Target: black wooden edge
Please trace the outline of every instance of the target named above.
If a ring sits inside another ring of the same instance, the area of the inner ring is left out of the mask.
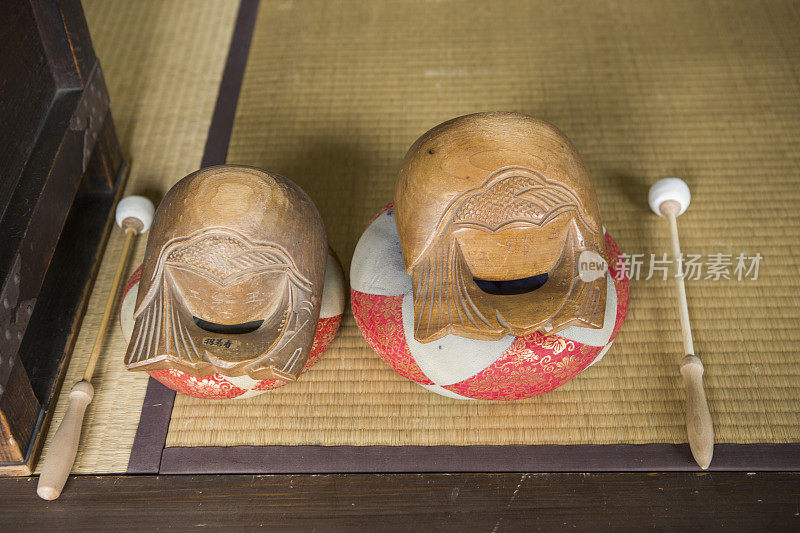
[[[139,422],[129,458],[127,473],[132,474],[155,474],[159,472],[163,452],[169,427],[176,392],[163,385],[155,379],[149,378]]]
[[[110,191],[82,192],[75,197],[39,295],[39,303],[29,323],[30,331],[46,332],[46,334],[26,335],[20,350],[20,358],[27,363],[26,369],[31,376],[44,376],[31,382],[42,403],[37,423],[27,447],[25,459],[22,463],[1,463],[0,468],[28,465],[33,464],[40,449],[67,367],[104,249],[113,223],[113,209],[124,187],[128,169],[127,163],[123,163],[117,175],[115,189]]]
[[[238,100],[246,66],[259,5],[259,0],[240,0],[239,8],[233,31],[225,66],[218,91],[218,95],[209,130],[202,160],[201,168],[225,163],[233,127]]]

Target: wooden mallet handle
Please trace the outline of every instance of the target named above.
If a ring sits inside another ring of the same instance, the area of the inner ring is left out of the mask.
[[[42,471],[37,488],[37,494],[44,499],[51,500],[58,498],[65,484],[75,460],[84,417],[86,409],[93,399],[94,389],[90,381],[94,373],[116,297],[133,240],[137,232],[135,228],[127,228],[126,237],[106,304],[98,333],[82,381],[77,382],[70,393],[67,410],[50,445],[49,452],[42,466]]]
[[[100,326],[82,380],[75,384],[70,393],[66,413],[50,444],[48,455],[44,460],[36,494],[46,500],[53,500],[60,496],[76,458],[85,412],[93,398],[94,390],[91,382],[101,350],[112,312],[135,236],[146,231],[151,224],[154,211],[153,204],[145,198],[138,196],[129,196],[120,201],[116,211],[117,223],[125,231],[126,236],[106,303]]]
[[[43,464],[42,470],[37,488],[37,495],[46,500],[53,500],[59,497],[69,475],[75,459],[80,439],[83,420],[86,408],[92,400],[94,393],[94,389],[90,382],[83,380],[75,384],[70,393],[67,410],[50,445],[50,450]]]
[[[648,200],[651,208],[655,213],[668,219],[669,223],[672,254],[676,264],[675,288],[685,357],[681,361],[680,368],[686,392],[686,420],[687,434],[692,455],[699,466],[704,470],[708,468],[713,458],[714,440],[713,424],[704,390],[702,377],[705,370],[701,361],[695,355],[684,282],[682,259],[677,226],[677,217],[683,213],[689,205],[691,198],[689,189],[685,182],[676,178],[667,178],[659,181],[650,188]]]
[[[700,359],[693,355],[686,355],[681,362],[680,371],[683,377],[686,394],[686,423],[688,438],[692,455],[700,467],[704,470],[708,468],[713,457],[714,443],[714,434],[712,421],[705,394],[702,379],[704,368]]]
[[[686,296],[676,218],[681,213],[681,206],[677,201],[669,200],[661,203],[660,212],[669,219],[672,251],[677,270],[675,280],[685,357],[681,361],[680,368],[686,392],[686,418],[687,434],[692,455],[699,466],[704,470],[708,468],[713,457],[714,439],[713,426],[704,390],[702,378],[704,370],[701,360],[695,356]]]

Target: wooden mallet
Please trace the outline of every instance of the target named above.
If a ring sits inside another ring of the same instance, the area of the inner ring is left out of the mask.
[[[147,231],[152,223],[154,212],[153,203],[144,196],[127,196],[120,201],[115,212],[116,223],[125,231],[125,240],[105,306],[104,312],[82,380],[76,383],[70,392],[67,410],[52,440],[47,457],[44,461],[36,493],[45,500],[53,500],[59,497],[65,484],[74,462],[79,442],[85,410],[93,398],[94,390],[91,383],[116,298],[135,237]]]
[[[676,290],[685,356],[681,361],[680,368],[686,391],[686,425],[691,452],[698,465],[704,470],[708,468],[712,460],[714,447],[714,434],[712,422],[703,386],[702,378],[704,370],[701,360],[695,355],[690,325],[683,273],[683,267],[676,219],[688,208],[691,199],[690,190],[685,182],[677,178],[665,178],[657,182],[650,188],[648,198],[651,209],[657,214],[669,220],[672,252],[676,265]]]

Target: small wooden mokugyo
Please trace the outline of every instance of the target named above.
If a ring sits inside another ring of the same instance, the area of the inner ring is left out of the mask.
[[[221,165],[201,169],[174,184],[159,204],[148,239],[138,291],[133,331],[125,358],[125,366],[132,371],[174,370],[198,377],[214,375],[257,381],[266,380],[295,381],[304,369],[313,345],[319,316],[327,262],[328,248],[323,222],[312,200],[295,184],[284,177],[254,167]]]
[[[0,145],[0,235],[4,241],[0,251],[0,462],[0,475],[31,475],[59,391],[112,222],[114,205],[125,181],[124,165],[109,108],[109,99],[100,65],[95,55],[79,0],[6,0],[0,3],[0,72],[4,73],[0,90],[0,127],[5,139]]]

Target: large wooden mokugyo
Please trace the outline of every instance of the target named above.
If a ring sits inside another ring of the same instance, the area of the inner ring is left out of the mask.
[[[588,251],[603,255],[605,248],[597,200],[588,170],[569,139],[549,123],[514,113],[487,113],[460,117],[437,126],[417,140],[406,155],[398,175],[394,201],[397,225],[407,271],[412,277],[415,293],[415,338],[427,343],[449,333],[476,339],[494,340],[509,334],[519,337],[538,330],[549,334],[570,325],[602,328],[606,288],[605,279],[584,282],[577,274],[577,263],[581,252]],[[541,283],[533,292],[524,289]]]
[[[0,3],[0,72],[4,73],[0,90],[0,126],[5,140],[0,144],[0,232],[4,239],[0,252],[0,446],[0,475],[30,475],[45,435],[111,225],[112,210],[124,182],[123,162],[109,108],[109,100],[99,62],[95,56],[79,0],[8,0]]]
[[[329,260],[327,243],[321,218],[312,201],[298,186],[281,176],[251,167],[224,165],[203,169],[179,181],[167,194],[157,210],[147,244],[133,316],[134,326],[124,362],[129,370],[178,372],[198,378],[217,375],[254,384],[267,380],[294,381],[305,368],[314,343]]]
[[[516,113],[483,113],[457,118],[433,128],[414,143],[403,161],[396,184],[394,204],[374,218],[356,247],[351,268],[352,306],[356,320],[369,344],[397,371],[437,393],[457,398],[514,399],[549,392],[604,356],[622,323],[628,303],[628,280],[617,268],[618,247],[602,228],[596,196],[589,172],[572,143],[552,124]],[[611,270],[593,270],[598,264]]]

